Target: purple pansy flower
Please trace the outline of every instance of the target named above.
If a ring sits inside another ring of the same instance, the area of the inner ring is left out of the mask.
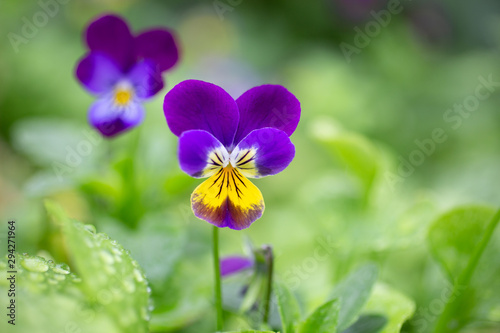
[[[144,116],[143,101],[153,96],[163,88],[163,82],[161,74],[175,65],[178,59],[178,49],[174,38],[171,32],[162,28],[145,31],[135,36],[132,35],[126,22],[117,16],[107,15],[94,20],[87,28],[84,37],[89,51],[79,62],[76,69],[76,77],[89,92],[99,97],[91,106],[88,115],[89,123],[107,137],[111,137],[137,125],[142,121]]]
[[[178,155],[181,169],[191,176],[197,178],[210,177],[195,189],[191,197],[192,208],[196,216],[218,227],[227,227],[238,230],[247,228],[263,214],[264,203],[261,191],[246,178],[258,178],[276,174],[284,170],[294,158],[295,149],[289,137],[295,130],[300,118],[300,104],[296,97],[283,87],[278,85],[264,85],[252,88],[235,100],[223,89],[213,84],[196,80],[188,80],[178,84],[165,96],[164,107],[165,116],[170,130],[179,137],[179,148]]]
[[[254,267],[254,259],[242,256],[228,256],[220,260],[220,268],[222,277],[226,277],[243,271],[248,270]]]

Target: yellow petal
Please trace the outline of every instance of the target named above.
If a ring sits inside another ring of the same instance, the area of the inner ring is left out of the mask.
[[[227,227],[238,230],[247,228],[256,220],[261,217],[264,210],[264,203],[262,195],[259,189],[246,178],[236,169],[230,165],[224,168],[220,168],[220,170],[197,187],[191,197],[192,209],[197,217],[206,221],[219,227]]]

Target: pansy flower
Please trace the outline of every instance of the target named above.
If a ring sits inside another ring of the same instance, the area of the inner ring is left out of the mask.
[[[145,31],[135,36],[130,31],[126,22],[117,16],[107,15],[97,19],[90,24],[86,30],[84,36],[89,51],[79,62],[76,69],[76,77],[87,90],[98,98],[90,107],[88,117],[89,123],[105,136],[110,137],[116,135],[141,123],[144,117],[142,102],[158,93],[163,87],[162,73],[175,65],[178,59],[178,49],[172,33],[166,29],[160,28]]]
[[[222,277],[227,277],[254,268],[255,262],[253,258],[242,256],[228,256],[220,259],[220,268]]]
[[[167,93],[164,102],[164,110],[169,129],[180,138],[178,154],[181,169],[192,177],[201,178],[209,177],[193,191],[191,198],[192,209],[196,216],[218,227],[226,227],[238,230],[247,228],[256,220],[261,217],[264,210],[264,201],[260,190],[246,178],[258,178],[276,174],[284,170],[294,158],[295,149],[289,137],[295,131],[300,118],[300,104],[296,97],[283,87],[278,85],[264,85],[252,88],[235,100],[223,89],[213,84],[196,80],[188,80],[180,83]]]

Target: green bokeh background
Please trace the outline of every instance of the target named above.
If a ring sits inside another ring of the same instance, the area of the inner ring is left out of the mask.
[[[332,287],[354,268],[369,261],[379,264],[381,281],[415,301],[417,311],[428,307],[448,284],[445,271],[434,261],[425,238],[430,224],[444,211],[462,204],[497,205],[500,200],[499,154],[500,148],[500,4],[493,0],[471,2],[443,1],[401,1],[402,13],[391,15],[389,23],[379,28],[362,48],[347,58],[342,51],[343,42],[355,46],[359,31],[376,22],[370,11],[386,10],[385,1],[249,1],[222,1],[224,9],[212,1],[94,1],[72,0],[58,6],[55,13],[26,42],[13,47],[11,32],[22,36],[23,25],[44,9],[35,1],[4,1],[0,2],[0,218],[17,220],[17,251],[66,262],[68,254],[46,216],[42,200],[48,198],[60,204],[70,217],[92,224],[120,242],[142,266],[150,280],[155,307],[151,321],[161,327],[173,317],[180,319],[176,332],[208,332],[212,324],[211,296],[210,226],[190,213],[189,195],[199,182],[180,172],[176,157],[177,138],[169,131],[162,112],[163,97],[170,88],[185,79],[201,79],[220,85],[235,97],[251,87],[265,83],[282,84],[300,99],[303,113],[297,130],[292,137],[297,153],[290,167],[279,175],[254,181],[265,197],[266,213],[246,231],[221,230],[222,254],[241,253],[245,234],[256,244],[272,244],[276,256],[276,274],[294,287],[305,310],[319,305]],[[124,16],[135,32],[153,26],[167,26],[176,32],[181,50],[181,62],[165,75],[166,88],[146,104],[146,117],[143,125],[112,140],[101,139],[87,124],[86,113],[93,99],[74,78],[74,66],[86,50],[81,37],[86,24],[96,16],[110,11]],[[497,332],[500,328],[500,301],[482,305],[480,318],[472,318],[464,332]],[[490,94],[467,111],[454,111],[457,104],[472,103],[477,88]],[[326,260],[311,260],[325,242],[331,250]],[[485,267],[485,274],[498,281],[499,271]],[[418,332],[410,320],[403,328],[403,332]],[[494,82],[490,91],[481,87],[483,78]],[[429,143],[436,131],[440,132],[440,142]],[[83,155],[77,151],[90,147]],[[428,144],[423,150],[418,142]]]

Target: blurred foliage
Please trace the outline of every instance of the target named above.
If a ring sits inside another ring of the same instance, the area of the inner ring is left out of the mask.
[[[388,9],[388,0],[251,1],[223,0],[122,1],[1,1],[0,6],[0,135],[0,218],[17,220],[19,331],[56,332],[80,328],[82,332],[147,331],[188,333],[213,332],[214,322],[211,285],[210,232],[207,224],[196,219],[189,208],[189,195],[198,182],[179,171],[176,156],[177,138],[169,132],[162,111],[162,96],[178,82],[195,77],[220,85],[236,97],[249,88],[266,82],[284,85],[301,100],[302,120],[292,138],[297,150],[295,161],[280,176],[256,180],[266,200],[266,214],[246,231],[221,230],[222,254],[239,253],[244,234],[259,244],[272,244],[275,253],[276,301],[271,307],[270,327],[254,327],[254,321],[238,311],[245,297],[240,292],[256,282],[246,274],[224,281],[226,331],[257,332],[251,329],[274,329],[289,332],[329,331],[358,332],[433,332],[443,322],[450,332],[496,332],[500,330],[499,229],[489,229],[500,199],[498,174],[500,143],[500,61],[500,2],[493,0],[462,2],[447,0],[401,1],[402,10],[348,60],[340,47],[343,42],[355,46],[360,32],[379,22],[373,15]],[[127,18],[134,30],[161,25],[176,30],[182,51],[181,63],[166,76],[167,89],[146,104],[147,115],[143,125],[113,140],[105,140],[87,125],[86,114],[92,99],[74,79],[74,66],[83,53],[82,30],[94,16],[113,11]],[[489,94],[474,107],[457,109],[474,98],[478,88]],[[1,302],[5,302],[7,280],[1,277]],[[38,13],[46,13],[47,23],[34,25]],[[0,247],[6,249],[5,229],[0,231]],[[71,217],[85,223],[80,225],[65,217],[59,205]],[[49,218],[42,202],[50,199]],[[12,42],[13,33],[23,38],[21,43]],[[434,131],[443,131],[439,142],[434,139]],[[3,319],[0,331],[11,332]],[[7,262],[2,258],[1,275]]]

